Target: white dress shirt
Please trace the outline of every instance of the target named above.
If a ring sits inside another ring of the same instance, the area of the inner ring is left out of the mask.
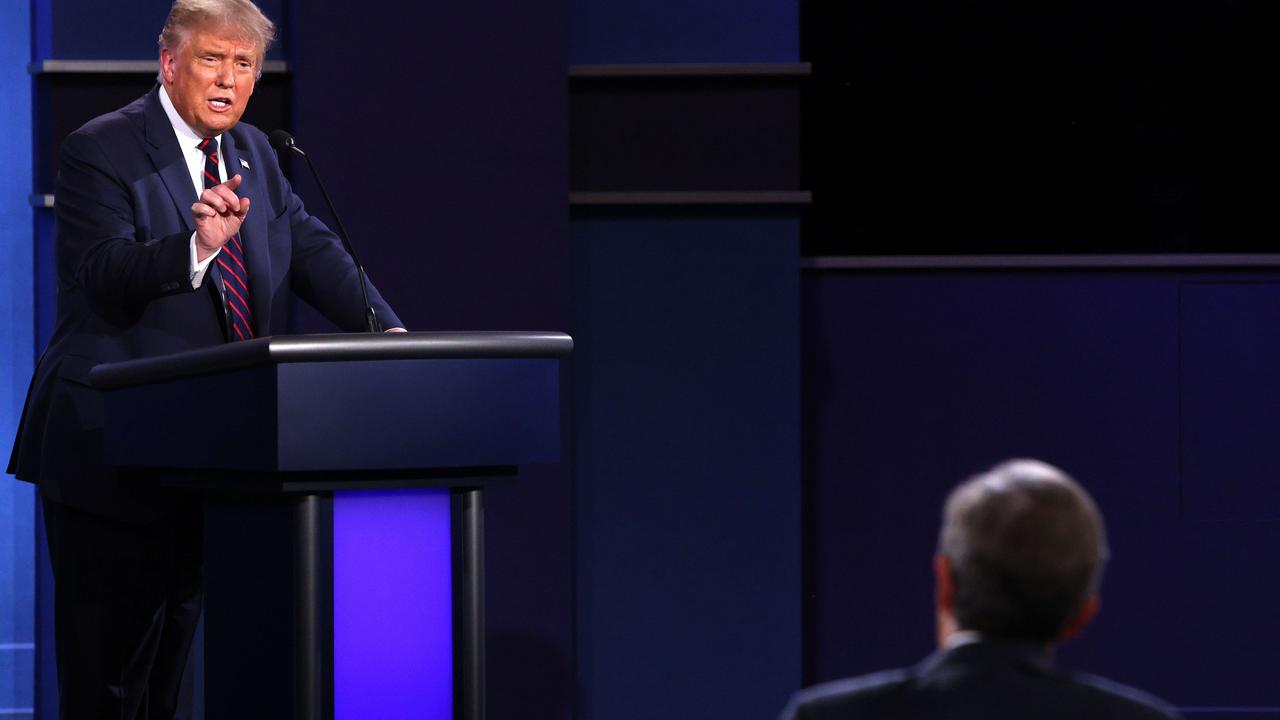
[[[160,102],[170,122],[188,167],[197,197],[203,192],[203,174],[207,157],[199,147],[204,138],[191,129],[178,113],[162,84],[159,90]],[[210,264],[220,251],[216,251],[201,262],[197,262],[196,235],[193,231],[190,241],[190,278],[193,290],[199,288]],[[218,152],[218,174],[220,183],[227,179],[224,153]],[[222,135],[217,135],[218,146],[221,151]]]

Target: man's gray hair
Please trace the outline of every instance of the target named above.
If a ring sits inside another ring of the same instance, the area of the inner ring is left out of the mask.
[[[946,500],[938,551],[949,560],[955,588],[955,614],[959,627],[993,637],[1052,643],[1098,587],[1108,552],[1102,518],[1088,493],[1060,469],[1036,460],[1011,460],[958,486]]]
[[[254,43],[258,49],[256,76],[261,77],[264,54],[275,39],[275,26],[251,0],[176,0],[172,6],[158,40],[159,47],[176,53],[186,41],[193,30],[201,28],[228,28],[239,36]]]

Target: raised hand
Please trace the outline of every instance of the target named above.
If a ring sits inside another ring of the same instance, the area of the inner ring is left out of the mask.
[[[233,235],[237,234],[249,209],[251,199],[238,197],[235,193],[243,178],[238,174],[223,183],[204,190],[197,201],[191,208],[196,228],[196,238],[197,260],[202,261],[225,245]]]

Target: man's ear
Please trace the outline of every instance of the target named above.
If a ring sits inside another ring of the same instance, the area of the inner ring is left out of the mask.
[[[949,559],[944,555],[940,553],[934,556],[935,594],[935,602],[938,610],[953,613],[955,605],[955,585]]]
[[[935,579],[935,626],[937,643],[940,648],[945,647],[952,635],[959,630],[955,614],[956,589],[953,575],[949,559],[940,553],[935,555],[933,564]]]
[[[1059,641],[1071,640],[1083,632],[1100,610],[1100,598],[1097,594],[1089,596],[1081,608],[1065,625],[1059,635]]]
[[[175,54],[169,48],[162,48],[160,52],[160,60],[161,76],[165,84],[172,83],[174,78],[176,58]]]

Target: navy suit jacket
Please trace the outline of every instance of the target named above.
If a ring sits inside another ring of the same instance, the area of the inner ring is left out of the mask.
[[[8,470],[21,479],[38,483],[43,496],[89,511],[125,520],[148,521],[167,510],[166,494],[142,490],[101,463],[102,399],[88,387],[88,371],[97,364],[177,352],[226,342],[225,314],[218,293],[220,276],[212,271],[198,290],[190,284],[190,239],[194,226],[190,209],[198,195],[174,132],[160,102],[158,86],[133,104],[90,121],[63,141],[56,187],[56,230],[57,314],[53,336],[35,371]],[[228,174],[243,176],[237,193],[252,202],[239,234],[245,251],[257,336],[287,332],[290,295],[297,294],[345,331],[362,331],[366,327],[356,267],[334,233],[307,212],[281,172],[276,155],[262,131],[243,123],[222,135],[221,149]],[[385,328],[402,324],[374,287],[369,296]],[[174,407],[173,413],[199,412],[200,408]],[[209,438],[191,438],[192,444],[214,441]]]
[[[914,668],[892,671],[815,686],[797,694],[782,714],[782,720],[885,720],[890,719],[935,720],[993,720],[1033,718],[1037,720],[1166,720],[1179,716],[1160,700],[1139,691],[1100,678],[1054,670],[1040,648],[1016,643],[984,641],[939,651]]]

